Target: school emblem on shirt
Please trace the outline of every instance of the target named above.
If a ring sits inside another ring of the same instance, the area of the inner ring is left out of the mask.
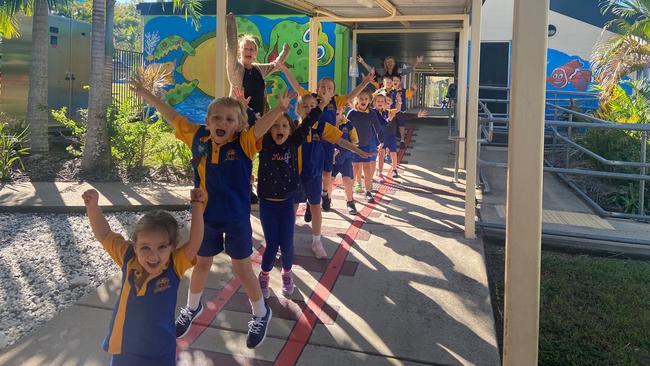
[[[226,160],[236,160],[237,158],[236,150],[232,149],[231,149],[227,151],[226,156]]]
[[[162,277],[156,281],[154,292],[155,293],[161,292],[171,287],[170,280],[166,277]]]
[[[350,132],[349,131],[347,127],[346,127],[344,127],[340,130],[344,133]]]
[[[320,141],[320,135],[318,134],[312,134],[312,141]]]

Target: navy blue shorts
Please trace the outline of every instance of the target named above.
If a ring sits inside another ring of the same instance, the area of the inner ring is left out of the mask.
[[[355,154],[353,158],[353,163],[373,162],[376,160],[377,156],[377,146],[375,145],[367,145],[365,146],[360,146],[359,148],[364,151],[372,154],[373,155],[368,158],[364,158],[360,156]]]
[[[389,149],[390,152],[396,152],[398,151],[397,146],[397,136],[393,135],[389,135],[384,137],[384,147]]]
[[[249,257],[253,254],[252,245],[252,231],[250,219],[246,219],[238,222],[224,223],[204,222],[204,237],[197,255],[204,257],[210,257],[218,254],[224,251],[233,259],[244,259]]]
[[[323,171],[326,172],[332,172],[334,149],[334,144],[328,143],[329,142],[324,142],[322,143],[323,147],[324,158],[323,165]]]
[[[294,197],[294,203],[300,203],[307,202],[312,205],[319,205],[321,202],[322,188],[322,174],[318,174],[317,176],[306,178],[301,177],[301,190],[297,191]]]
[[[336,162],[333,166],[332,173],[332,177],[336,177],[340,172],[342,176],[343,177],[353,178],[353,169],[352,162],[353,158],[349,158],[340,162]]]

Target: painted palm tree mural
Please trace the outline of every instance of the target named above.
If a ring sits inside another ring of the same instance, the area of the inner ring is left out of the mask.
[[[193,121],[198,122],[203,121],[206,108],[214,95],[215,85],[215,68],[209,66],[215,64],[216,51],[215,32],[215,18],[211,16],[203,16],[200,20],[200,26],[197,32],[184,18],[173,16],[145,17],[144,54],[147,63],[163,63],[173,72],[175,84],[165,92],[165,99]],[[300,16],[268,16],[252,15],[237,17],[238,32],[252,35],[260,45],[257,61],[261,63],[271,62],[277,57],[285,42],[292,48],[286,62],[300,83],[308,82],[308,52],[310,39],[308,18]],[[334,76],[335,52],[337,33],[348,31],[339,25],[326,23],[321,26],[319,34],[318,49],[319,76]],[[278,96],[286,89],[288,84],[279,72],[265,78],[271,106],[275,105]],[[347,61],[346,57],[341,56],[342,61]]]

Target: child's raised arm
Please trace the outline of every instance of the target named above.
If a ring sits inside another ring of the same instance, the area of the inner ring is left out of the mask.
[[[368,65],[365,61],[361,56],[357,56],[357,60],[359,64],[360,64],[369,72],[370,72],[375,69],[374,68]]]
[[[304,89],[302,88],[300,84],[294,76],[283,62],[276,62],[276,67],[284,73],[291,86],[296,92],[300,94]]]
[[[202,243],[204,231],[204,220],[203,215],[205,202],[207,195],[201,188],[195,188],[190,191],[191,199],[192,215],[189,240],[184,247],[185,256],[190,260],[194,259]]]
[[[373,68],[368,74],[364,76],[361,83],[347,95],[348,100],[352,100],[358,96],[370,83],[370,82],[374,80],[375,72]]]
[[[257,140],[261,139],[268,131],[274,123],[283,113],[287,111],[291,100],[295,97],[295,93],[289,93],[288,90],[285,90],[278,103],[276,107],[272,109],[259,119],[258,119],[253,127],[253,131],[256,139]]]
[[[111,231],[109,224],[105,218],[101,209],[98,204],[99,194],[95,189],[90,189],[85,191],[82,195],[86,209],[87,216],[88,216],[91,228],[96,239],[101,242],[106,238]]]
[[[137,95],[144,99],[146,103],[154,107],[162,116],[167,123],[173,128],[172,121],[179,115],[170,105],[165,102],[159,97],[154,95],[143,87],[140,83],[132,79],[129,82],[129,86],[132,91]]]

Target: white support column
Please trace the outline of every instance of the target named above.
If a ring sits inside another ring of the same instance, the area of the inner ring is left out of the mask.
[[[475,229],[477,162],[478,114],[478,97],[480,54],[481,8],[482,4],[482,0],[472,0],[471,17],[471,43],[470,56],[469,87],[467,113],[466,150],[466,170],[465,215],[465,236],[468,240],[476,238]]]
[[[357,45],[358,41],[357,29],[353,29],[352,32],[352,37],[351,52],[352,62],[353,62],[357,63],[358,49]],[[354,89],[357,85],[357,78],[355,77],[351,77],[351,88]],[[357,65],[357,69],[358,67],[360,65]]]
[[[309,32],[310,30],[309,57],[309,85],[308,89],[312,92],[316,92],[317,88],[318,76],[318,57],[317,52],[318,48],[319,28],[319,22],[316,18],[311,18]]]
[[[227,86],[226,53],[226,14],[227,0],[217,0],[216,5],[216,47],[215,70],[215,98],[217,98],[228,95]]]
[[[457,159],[459,169],[465,169],[465,151],[466,143],[464,139],[466,136],[467,88],[468,45],[469,22],[466,18],[462,23],[462,28],[459,35],[458,71],[457,77],[455,81],[456,85],[456,111],[455,113],[457,126],[460,138]]]
[[[538,360],[539,302],[540,272],[543,171],[543,148],[547,38],[549,0],[515,0],[514,7],[512,57],[512,66],[507,185],[504,326],[503,365],[536,365]]]

